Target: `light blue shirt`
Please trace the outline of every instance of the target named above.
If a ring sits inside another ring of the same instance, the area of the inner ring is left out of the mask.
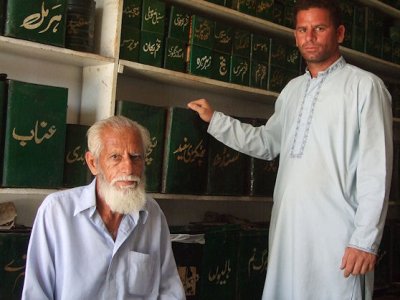
[[[58,299],[97,299],[185,299],[184,291],[177,270],[172,251],[169,231],[165,217],[157,203],[148,196],[145,208],[138,213],[125,215],[121,222],[116,240],[112,238],[96,209],[95,189],[96,179],[90,185],[57,192],[49,195],[39,208],[33,227],[28,249],[25,281],[22,298],[31,300]]]

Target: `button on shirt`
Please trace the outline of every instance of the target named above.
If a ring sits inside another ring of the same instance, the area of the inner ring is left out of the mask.
[[[116,240],[113,240],[96,209],[95,188],[96,179],[90,185],[53,193],[46,198],[39,209],[33,227],[28,252],[24,287],[22,299],[165,299],[185,299],[183,288],[177,270],[172,251],[167,223],[164,215],[156,202],[148,196],[145,208],[138,213],[125,215],[121,222]]]

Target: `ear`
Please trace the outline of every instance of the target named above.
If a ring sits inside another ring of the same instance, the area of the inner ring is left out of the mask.
[[[95,177],[99,173],[96,165],[96,160],[93,154],[89,151],[88,150],[85,154],[85,159],[88,166],[91,172]]]
[[[337,29],[337,41],[340,45],[344,40],[345,34],[345,29],[344,25],[340,25]]]

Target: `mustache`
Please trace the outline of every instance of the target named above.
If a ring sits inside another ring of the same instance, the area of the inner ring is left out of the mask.
[[[124,187],[125,188],[129,188],[136,187],[140,184],[141,180],[142,179],[138,176],[132,175],[125,175],[123,176],[119,176],[113,179],[112,180],[110,184],[113,186],[118,182],[121,181],[132,181],[135,182],[131,185]]]

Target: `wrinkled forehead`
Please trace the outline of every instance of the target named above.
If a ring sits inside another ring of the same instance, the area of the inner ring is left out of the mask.
[[[104,147],[111,148],[117,148],[127,150],[130,152],[134,151],[136,153],[143,153],[143,143],[140,132],[137,128],[131,127],[124,127],[107,127],[103,129],[102,136],[102,142]]]

